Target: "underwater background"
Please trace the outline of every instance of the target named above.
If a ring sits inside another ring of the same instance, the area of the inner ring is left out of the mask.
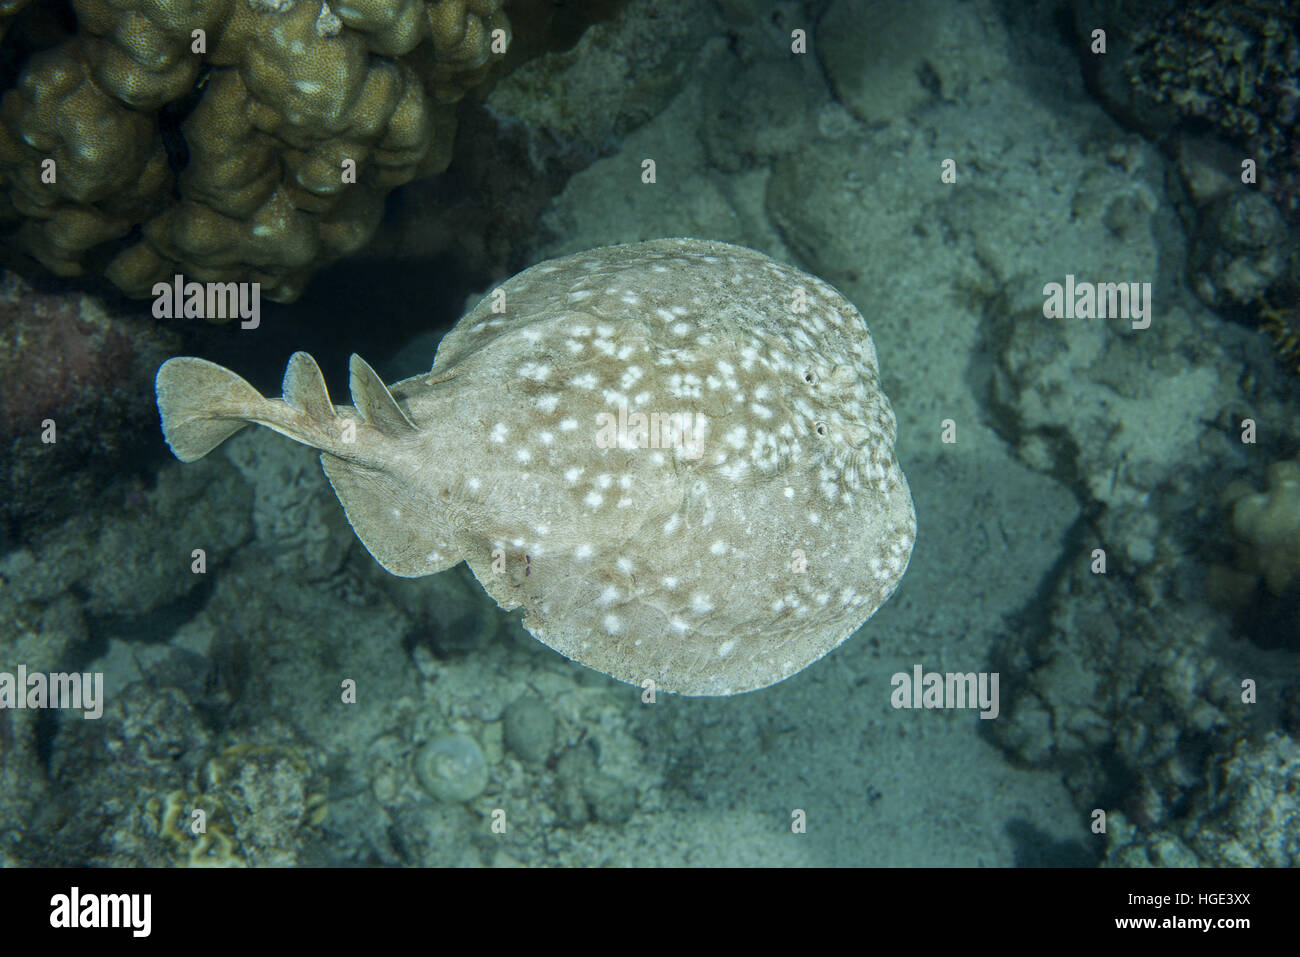
[[[1289,866],[1300,860],[1300,251],[1300,11],[1289,1],[589,0],[585,2],[230,0],[205,7],[108,0],[21,0],[0,4],[0,216],[5,264],[0,310],[0,671],[103,673],[103,716],[53,709],[0,708],[0,863],[30,865],[803,866]],[[499,282],[536,262],[603,245],[682,235],[746,245],[825,279],[862,310],[874,341],[918,518],[916,549],[896,594],[847,643],[785,682],[737,697],[655,699],[540,645],[462,567],[414,581],[386,575],[355,538],[310,448],[249,428],[191,466],[173,460],[160,434],[152,378],[164,358],[190,354],[223,363],[272,396],[291,352],[312,352],[335,396],[346,395],[348,355],[361,353],[388,383],[429,370],[440,336]],[[261,284],[258,325],[155,316],[152,285],[171,276]],[[997,717],[968,709],[895,708],[893,676],[923,671],[1000,675]],[[1149,282],[1149,319],[1044,314],[1047,285]],[[355,155],[357,180],[339,188],[339,166]]]

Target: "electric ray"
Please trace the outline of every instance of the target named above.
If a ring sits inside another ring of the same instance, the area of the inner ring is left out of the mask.
[[[829,284],[752,250],[684,237],[604,247],[534,265],[494,289],[441,340],[431,372],[388,386],[355,354],[350,365],[351,406],[334,406],[315,360],[300,351],[289,360],[280,400],[266,399],[235,373],[199,358],[174,357],[158,369],[156,391],[165,439],[181,461],[197,460],[250,422],[321,450],[320,462],[358,538],[387,572],[408,578],[432,574],[464,561],[502,609],[524,608],[524,625],[536,638],[570,658],[626,682],[689,695],[728,695],[765,687],[800,671],[843,642],[890,596],[906,569],[916,531],[909,487],[894,455],[896,419],[880,385],[875,348],[861,314]]]

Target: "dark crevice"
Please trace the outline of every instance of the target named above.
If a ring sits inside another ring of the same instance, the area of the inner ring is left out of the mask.
[[[190,152],[183,134],[182,126],[197,106],[208,83],[211,67],[206,63],[201,65],[199,73],[189,92],[181,99],[165,104],[160,110],[157,116],[158,127],[171,169],[178,176],[189,164]]]
[[[41,0],[28,5],[7,20],[3,42],[0,46],[0,89],[9,90],[15,88],[19,76],[32,54],[52,47],[76,34],[78,29],[76,14],[70,0]]]
[[[211,579],[204,579],[185,594],[178,598],[138,615],[115,614],[90,617],[88,621],[89,631],[97,643],[102,642],[106,652],[108,640],[115,638],[129,642],[165,642],[182,626],[191,620],[206,606],[214,587]]]

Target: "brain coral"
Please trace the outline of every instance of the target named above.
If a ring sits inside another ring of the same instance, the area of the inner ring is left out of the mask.
[[[497,0],[349,0],[334,7],[320,0],[73,0],[74,24],[57,6],[0,0],[0,34],[5,42],[3,63],[21,65],[0,103],[0,222],[8,255],[28,254],[61,276],[102,273],[130,296],[147,296],[155,282],[179,273],[200,280],[258,280],[269,299],[292,301],[316,269],[364,244],[377,225],[388,190],[417,176],[441,171],[449,163],[456,100],[486,76],[510,42],[510,25]]]

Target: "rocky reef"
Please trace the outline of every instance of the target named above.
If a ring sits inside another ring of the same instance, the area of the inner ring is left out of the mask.
[[[1274,732],[1257,741],[1239,739],[1225,756],[1212,761],[1203,790],[1198,791],[1190,809],[1181,819],[1156,829],[1138,827],[1121,813],[1110,823],[1114,836],[1104,864],[1115,867],[1294,867],[1300,864],[1300,800],[1297,795],[1297,783],[1300,779],[1300,750],[1293,738]]]
[[[9,272],[0,281],[0,489],[0,541],[56,524],[83,506],[85,499],[123,477],[123,464],[147,444],[141,437],[153,428],[156,414],[146,388],[158,363],[174,352],[180,337],[145,316],[135,315],[89,293],[37,287]]]
[[[1300,70],[1300,12],[1287,0],[1218,0],[1208,3],[1190,3],[1145,25],[1136,34],[1124,69],[1136,94],[1185,118],[1201,121],[1230,142],[1240,144],[1261,169],[1260,187],[1292,220],[1300,217]]]
[[[1128,0],[1075,0],[1076,25],[1082,35],[1106,27],[1111,45],[1104,55],[1083,58],[1099,96],[1117,116],[1161,144],[1174,159],[1179,176],[1173,196],[1193,238],[1187,262],[1191,287],[1206,303],[1254,323],[1272,338],[1283,365],[1300,373],[1300,81],[1300,11],[1286,0],[1200,0],[1194,3],[1133,3]]]

